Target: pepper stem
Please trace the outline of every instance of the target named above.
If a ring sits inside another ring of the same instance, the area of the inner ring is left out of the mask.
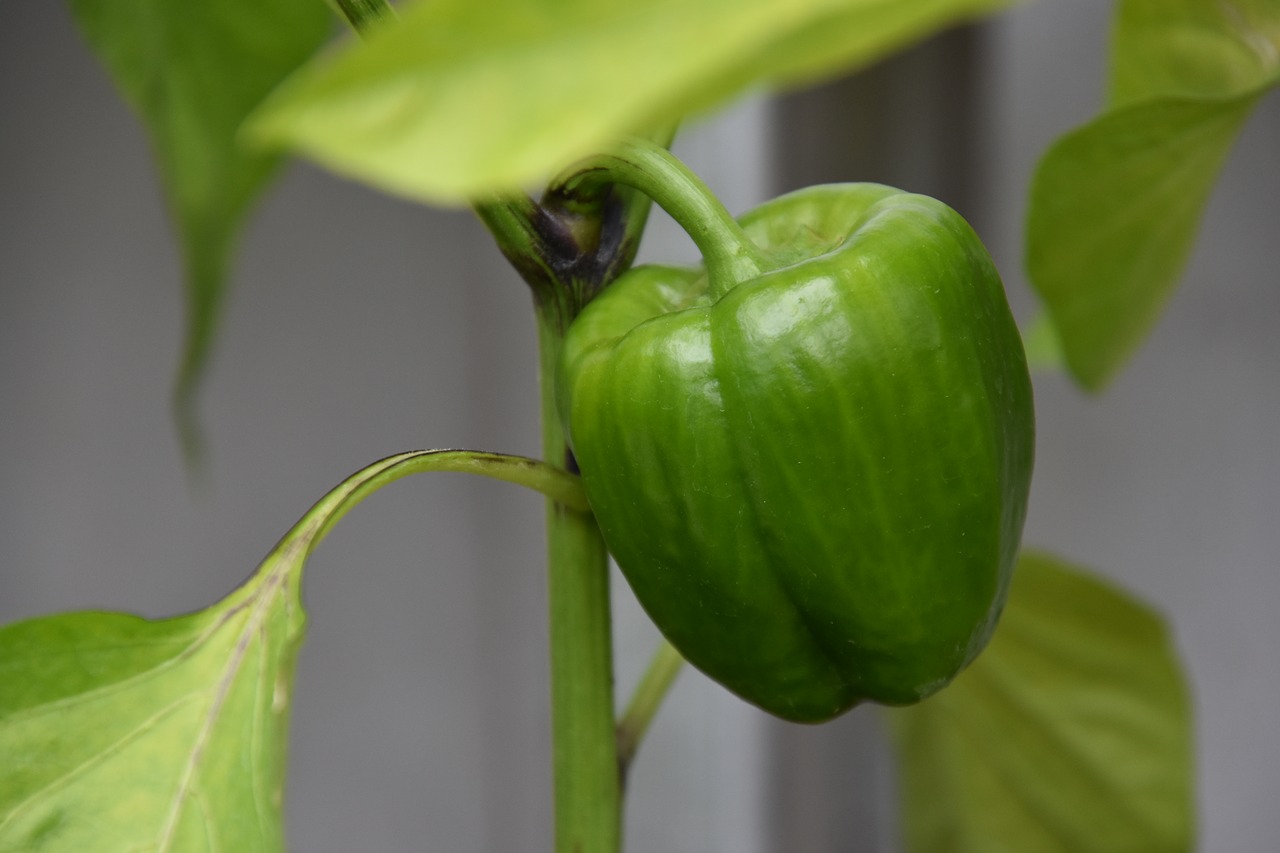
[[[615,145],[609,152],[595,155],[576,164],[550,184],[553,190],[570,197],[577,191],[605,183],[616,183],[631,187],[647,195],[667,212],[690,236],[701,253],[707,268],[713,298],[722,297],[740,283],[761,274],[769,266],[761,251],[703,181],[668,150],[650,141],[639,138],[628,138]]]

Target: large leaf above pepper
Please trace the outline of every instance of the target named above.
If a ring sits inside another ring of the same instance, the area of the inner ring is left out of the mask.
[[[950,687],[920,705],[888,712],[901,755],[907,849],[915,853],[1115,853],[1119,851],[1170,853],[1190,850],[1193,839],[1193,777],[1188,694],[1167,631],[1157,615],[1108,585],[1048,556],[1024,554],[1019,561],[1006,611],[988,649]]]
[[[754,86],[797,85],[864,64],[942,27],[1004,6],[1009,0],[523,0],[489,4],[465,0],[430,0],[409,5],[398,25],[387,26],[302,70],[269,101],[250,126],[254,138],[293,148],[337,170],[393,192],[433,202],[462,203],[480,195],[535,183],[560,167],[597,150],[620,135],[674,122]]]
[[[1033,183],[1027,229],[1027,266],[1032,282],[1046,302],[1072,373],[1086,387],[1098,389],[1115,373],[1151,328],[1185,265],[1207,199],[1238,132],[1259,99],[1280,81],[1280,0],[1123,0],[1117,8],[1108,110],[1096,120],[1062,137],[1044,156]]]
[[[246,115],[289,73],[315,52],[331,32],[333,16],[320,0],[219,0],[215,2],[173,2],[169,0],[71,0],[70,6],[89,43],[107,67],[119,89],[145,123],[183,244],[188,307],[185,349],[178,378],[178,401],[189,448],[194,434],[189,408],[192,392],[208,354],[223,294],[231,245],[243,215],[272,174],[278,158],[238,146],[235,136]]]

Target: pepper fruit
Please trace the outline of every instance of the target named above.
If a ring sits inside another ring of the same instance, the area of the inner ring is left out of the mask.
[[[901,705],[923,699],[947,684],[985,645],[1003,607],[1023,524],[1033,460],[1032,392],[1022,346],[995,267],[976,235],[958,214],[937,200],[874,184],[816,186],[770,201],[714,235],[691,229],[711,270],[645,266],[628,271],[585,308],[566,333],[557,387],[561,411],[590,503],[609,549],[648,615],[686,659],[739,696],[784,719],[822,722],[865,700]]]

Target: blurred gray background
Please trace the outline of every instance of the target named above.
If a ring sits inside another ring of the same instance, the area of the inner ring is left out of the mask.
[[[248,227],[202,405],[213,460],[206,483],[189,482],[169,418],[168,394],[179,351],[182,308],[178,261],[141,132],[57,3],[27,4],[0,32],[0,620],[81,608],[127,609],[157,616],[204,607],[231,590],[314,499],[356,468],[399,449],[457,446],[537,454],[533,329],[526,292],[469,213],[414,207],[300,165],[289,169]],[[1280,844],[1280,740],[1273,725],[1280,702],[1280,454],[1274,443],[1280,416],[1280,239],[1279,99],[1270,97],[1248,125],[1211,204],[1184,285],[1146,346],[1105,396],[1088,398],[1060,376],[1037,377],[1039,453],[1027,540],[1106,573],[1169,615],[1195,687],[1201,849],[1260,852]],[[288,809],[291,846],[295,851],[548,851],[551,837],[541,501],[515,488],[446,474],[414,478],[375,496],[339,527],[309,564],[304,592],[312,620],[298,675]],[[955,33],[853,79],[777,100],[752,99],[689,129],[677,149],[738,212],[781,190],[818,180],[879,180],[940,196],[969,217],[998,260],[1020,320],[1035,314],[1021,270],[1021,224],[1032,165],[1053,137],[1092,116],[1100,105],[1109,3],[1055,1],[1024,6],[980,28]],[[775,723],[693,672],[683,673],[633,768],[627,822],[629,851],[894,851],[892,764],[871,710],[859,709],[831,726],[804,728]],[[625,697],[657,639],[620,578],[615,584],[619,695]],[[692,246],[659,214],[644,256],[693,260]]]

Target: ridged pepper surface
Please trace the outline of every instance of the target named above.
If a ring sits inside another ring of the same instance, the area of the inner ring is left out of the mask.
[[[689,661],[741,697],[782,718],[813,723],[836,716],[863,700],[899,705],[918,701],[943,687],[985,646],[1004,603],[1023,523],[1033,462],[1032,392],[1021,342],[993,262],[967,222],[939,201],[871,183],[813,187],[770,201],[738,220],[761,260],[759,273],[740,281],[712,281],[704,270],[648,266],[629,271],[588,306],[567,331],[557,386],[561,410],[589,500],[613,556],[654,623]]]

